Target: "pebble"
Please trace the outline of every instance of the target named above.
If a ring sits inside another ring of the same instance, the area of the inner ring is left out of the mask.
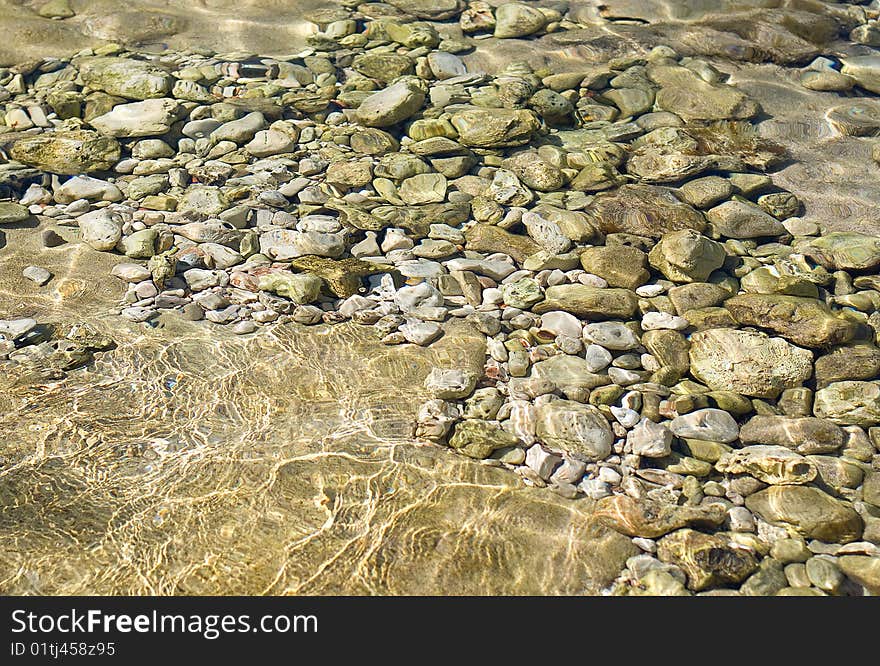
[[[627,443],[631,448],[633,453],[640,456],[655,458],[661,458],[670,455],[673,433],[669,428],[662,424],[655,423],[649,419],[643,417],[634,428],[627,434]]]
[[[585,340],[610,350],[625,350],[632,349],[638,346],[639,340],[634,332],[623,324],[616,322],[601,322],[588,324],[583,329],[583,336]]]
[[[613,357],[609,351],[602,346],[595,344],[591,344],[586,347],[585,357],[586,369],[590,372],[597,373],[609,366]]]
[[[0,335],[9,340],[16,340],[22,338],[35,329],[38,326],[36,320],[29,318],[21,318],[23,319],[5,320],[0,320]]]
[[[40,286],[47,284],[52,279],[53,275],[51,272],[44,268],[33,266],[29,266],[22,270],[22,276]]]
[[[427,345],[434,341],[442,335],[442,328],[438,323],[432,322],[423,322],[416,320],[411,320],[401,326],[400,330],[406,341],[423,346]]]
[[[244,335],[252,333],[257,330],[257,325],[252,321],[248,320],[244,320],[235,324],[232,328],[232,332],[238,335]]]
[[[726,443],[736,440],[739,434],[739,427],[735,419],[728,413],[718,409],[708,408],[699,410],[674,418],[670,423],[669,427],[673,434],[679,437]]]
[[[525,464],[537,474],[543,480],[549,480],[553,472],[562,462],[561,456],[556,455],[544,449],[541,445],[535,444],[526,451],[526,455]]]
[[[880,245],[868,234],[824,234],[804,203],[762,173],[780,162],[775,146],[748,131],[758,105],[708,63],[661,46],[640,57],[543,78],[524,62],[510,62],[496,75],[470,71],[458,54],[465,48],[426,22],[400,21],[387,12],[366,25],[344,10],[310,39],[310,54],[277,61],[166,53],[162,65],[128,55],[76,59],[57,70],[14,77],[3,87],[5,123],[22,137],[10,140],[9,157],[47,175],[0,206],[0,222],[21,222],[33,215],[76,229],[91,250],[129,255],[110,274],[128,284],[120,316],[145,323],[165,309],[245,335],[272,321],[371,325],[381,343],[429,345],[442,337],[448,318],[462,319],[487,338],[483,373],[454,367],[458,350],[444,351],[449,367],[431,369],[424,386],[432,398],[420,407],[416,434],[497,466],[515,467],[527,484],[546,486],[563,498],[628,498],[648,516],[699,516],[673,525],[668,543],[701,544],[681,532],[721,530],[742,551],[758,543],[787,569],[775,572],[791,586],[840,593],[854,584],[831,559],[848,546],[847,557],[871,557],[854,510],[873,498],[871,429],[880,426],[872,344],[859,332],[879,308],[873,277],[880,264]],[[827,104],[826,122],[846,136],[873,136],[880,126],[870,93],[879,89],[874,55],[818,62],[800,72],[803,85],[828,95],[859,85],[860,97]],[[403,2],[417,20],[445,13],[468,34],[520,39],[577,28],[576,16],[517,2],[434,7]],[[801,514],[798,493],[805,490],[835,518],[832,526],[794,521],[792,528],[832,542],[839,526],[850,545],[812,541],[809,548],[775,524]],[[70,116],[48,113],[54,94],[84,94],[97,111],[81,130],[66,129]],[[684,570],[644,554],[627,568],[630,574],[664,576],[686,592]],[[762,467],[787,461],[824,475],[790,487]],[[0,349],[12,359],[37,332],[33,323],[0,322],[17,341]],[[741,591],[769,590],[773,567],[762,565]],[[669,553],[651,538],[634,537],[643,553]],[[40,230],[44,248],[64,243],[53,229]],[[854,29],[852,40],[871,43],[869,24]],[[837,488],[833,497],[815,487],[820,482]]]
[[[642,316],[641,326],[645,330],[659,330],[663,329],[676,330],[680,331],[686,329],[690,324],[686,318],[663,312],[649,312]]]

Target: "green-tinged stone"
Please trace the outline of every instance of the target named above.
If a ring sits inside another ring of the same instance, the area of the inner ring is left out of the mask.
[[[377,128],[365,128],[351,135],[350,142],[350,147],[357,153],[374,156],[390,153],[399,150],[399,143],[395,137],[389,133]]]
[[[599,386],[591,390],[588,403],[596,406],[605,405],[614,405],[624,393],[624,388],[615,384],[610,385]],[[596,375],[600,377],[603,375]]]
[[[673,368],[680,378],[685,376],[690,369],[689,344],[685,337],[680,332],[671,330],[649,330],[642,335],[642,343],[657,360],[661,366]]]
[[[815,588],[809,587],[785,587],[777,592],[774,596],[781,597],[815,597],[826,596],[823,592]]]
[[[537,8],[518,2],[505,2],[499,6],[495,13],[495,23],[494,37],[499,39],[525,37],[541,30],[548,22],[547,16]]]
[[[311,255],[295,258],[292,262],[293,268],[302,272],[314,274],[324,280],[332,293],[340,298],[346,298],[358,293],[362,287],[362,279],[367,276],[382,273],[393,272],[392,268],[387,265],[379,264],[353,258],[337,260]]]
[[[715,463],[726,453],[732,450],[730,446],[719,442],[715,442],[691,439],[683,439],[684,445],[682,450],[698,460],[709,463]]]
[[[687,576],[687,585],[690,590],[699,591],[712,586],[739,583],[744,580],[758,568],[758,558],[752,551],[737,547],[721,535],[709,535],[686,528],[672,533],[659,540],[657,556],[662,561],[673,563],[682,568]]]
[[[714,466],[719,472],[731,474],[749,474],[763,482],[773,485],[796,485],[808,483],[817,477],[817,464],[786,447],[758,445],[742,448],[722,455]]]
[[[687,318],[692,328],[698,331],[719,328],[735,328],[739,325],[727,309],[720,307],[706,307],[689,310],[687,313]]]
[[[736,239],[747,239],[768,236],[778,236],[785,233],[785,229],[780,221],[752,203],[732,199],[707,211],[706,216],[713,224],[716,231],[723,236]]]
[[[121,159],[121,146],[114,138],[105,136],[89,130],[72,130],[68,131],[45,132],[38,135],[21,138],[14,143],[10,151],[10,156],[15,160],[48,172],[65,175],[74,175],[109,170]]]
[[[421,174],[405,179],[398,189],[400,198],[409,205],[416,205],[442,202],[446,199],[447,181],[443,174],[435,173],[430,174]]]
[[[607,162],[599,162],[584,166],[572,180],[569,185],[570,189],[580,192],[597,192],[610,189],[627,181],[622,177],[614,165]]]
[[[718,305],[731,295],[731,291],[723,286],[706,282],[694,282],[694,283],[678,285],[669,289],[667,294],[678,315],[683,315],[692,310],[713,307]]]
[[[502,293],[505,305],[522,309],[527,309],[543,299],[543,293],[541,288],[537,281],[532,278],[523,278],[513,283],[505,284],[502,288]]]
[[[732,86],[712,84],[706,81],[693,71],[678,65],[656,65],[649,70],[649,77],[662,88],[656,93],[656,108],[674,113],[687,121],[695,120],[704,121],[732,119],[748,119],[760,113],[760,106],[745,94]]]
[[[123,237],[120,241],[120,245],[124,254],[129,257],[139,259],[148,259],[156,253],[156,244],[158,237],[157,229],[147,228]]]
[[[578,253],[574,251],[562,254],[554,254],[545,250],[540,250],[534,254],[528,256],[523,263],[523,269],[537,272],[543,270],[548,270],[558,269],[564,271],[572,270],[576,268],[580,265]]]
[[[293,273],[278,271],[262,275],[259,280],[258,285],[259,290],[269,291],[281,296],[288,298],[298,304],[307,304],[316,300],[320,294],[323,283],[322,279],[318,276],[306,273]]]
[[[389,53],[368,52],[356,56],[352,62],[352,68],[365,76],[376,79],[383,83],[388,83],[401,76],[414,74],[414,63],[412,59],[406,56]]]
[[[880,471],[871,471],[865,477],[862,491],[864,501],[875,506],[880,507]]]
[[[367,97],[357,109],[357,118],[359,122],[366,126],[379,128],[392,126],[409,118],[419,110],[425,101],[425,91],[418,85],[409,79],[402,79],[388,87]]]
[[[626,596],[660,596],[664,597],[677,596],[692,596],[682,582],[667,572],[657,569],[652,569],[632,585],[620,590],[620,594]]]
[[[648,255],[648,261],[666,277],[674,282],[705,282],[711,273],[722,266],[726,257],[724,246],[701,235],[693,230],[684,229],[666,234]]]
[[[840,425],[856,425],[864,427],[870,427],[880,424],[880,383],[864,381],[841,381],[832,383],[816,392],[814,402],[814,412],[817,417],[824,418]]]
[[[701,478],[709,476],[712,472],[712,465],[697,458],[685,456],[675,452],[668,458],[664,459],[665,468],[668,472]]]
[[[370,211],[372,218],[380,221],[380,229],[388,226],[405,228],[420,237],[427,236],[431,224],[445,224],[456,227],[469,218],[470,205],[466,203],[434,203],[417,206],[380,206]]]
[[[730,197],[733,192],[733,187],[727,179],[716,176],[707,176],[689,181],[680,187],[679,193],[683,200],[698,208],[706,209]]]
[[[797,249],[830,270],[870,270],[880,265],[880,237],[854,232],[833,232],[797,245]]]
[[[633,291],[617,288],[608,288],[604,289],[578,284],[568,284],[548,287],[545,292],[545,300],[534,307],[533,312],[540,314],[559,309],[587,319],[618,319],[627,320],[633,317],[638,308],[638,298]]]
[[[812,352],[792,345],[781,338],[770,337],[763,333],[725,328],[709,328],[692,334],[690,340],[690,370],[693,376],[715,390],[730,391],[753,397],[776,398],[784,389],[798,387],[812,375]]]
[[[556,224],[564,236],[577,243],[585,243],[597,241],[601,235],[596,227],[585,214],[579,211],[569,210],[545,203],[541,203],[534,208],[533,212],[539,215],[544,219]]]
[[[82,116],[84,97],[81,92],[71,91],[53,91],[47,95],[47,101],[60,119],[78,118]]]
[[[139,200],[151,195],[157,195],[168,189],[168,176],[165,174],[155,174],[149,176],[141,177],[134,180],[130,181],[127,193],[128,198],[135,200]]]
[[[38,13],[42,17],[54,19],[62,19],[74,17],[75,13],[71,7],[69,0],[49,0],[39,8]]]
[[[444,118],[440,119],[421,119],[412,122],[408,129],[408,134],[414,141],[418,142],[437,137],[454,139],[458,136],[457,132],[448,119]]]
[[[520,109],[487,108],[483,109],[476,108],[458,112],[452,116],[451,122],[459,134],[459,140],[462,144],[473,147],[506,147],[522,145],[528,142],[539,126],[538,119],[532,111]]]
[[[818,477],[824,485],[838,493],[846,489],[853,489],[862,484],[865,474],[861,467],[835,456],[823,455],[811,455],[806,458],[817,468]]]
[[[517,262],[521,263],[529,256],[538,252],[542,248],[531,238],[521,234],[515,234],[491,224],[477,224],[472,226],[465,231],[466,249],[491,253],[499,252],[507,254]]]
[[[773,596],[788,585],[782,563],[772,558],[766,558],[760,562],[759,569],[745,581],[740,589],[741,593],[747,596]]]
[[[727,513],[722,506],[715,504],[695,506],[667,504],[645,499],[637,500],[625,495],[615,495],[601,499],[597,502],[595,514],[600,522],[621,533],[631,537],[656,538],[683,527],[719,527],[724,521]]]
[[[607,375],[591,372],[585,359],[577,356],[559,354],[546,360],[535,363],[532,369],[532,376],[550,380],[559,387],[572,387],[590,389],[610,384],[611,380]]]
[[[0,225],[15,224],[26,220],[30,217],[30,213],[26,207],[16,202],[0,202]]]
[[[515,447],[520,443],[518,438],[502,429],[498,423],[494,422],[474,419],[459,422],[456,426],[453,434],[449,441],[449,446],[468,456],[477,459],[483,459],[489,457],[495,450],[508,447]]]
[[[880,557],[875,556],[873,557],[858,555],[849,555],[838,558],[838,565],[841,571],[848,577],[864,587],[873,595],[880,595]]]
[[[78,63],[83,82],[91,88],[124,98],[138,100],[167,97],[171,90],[174,80],[168,70],[148,61],[113,57],[85,58]]]
[[[799,345],[810,347],[823,347],[847,342],[856,336],[858,325],[853,321],[838,316],[822,301],[794,296],[763,294],[742,294],[729,299],[725,303],[725,307],[739,323],[771,330]]]
[[[436,30],[430,23],[421,22],[405,23],[384,22],[384,28],[391,39],[410,48],[426,47],[430,49],[434,48],[439,45],[441,40]]]
[[[846,440],[846,435],[842,428],[827,420],[811,417],[790,417],[771,415],[756,415],[740,427],[740,440],[745,444],[760,444],[786,447],[804,455],[836,452],[843,446]]]
[[[145,197],[140,203],[141,207],[148,210],[167,211],[165,212],[175,211],[178,205],[178,201],[175,197],[166,195],[151,195]]]
[[[593,225],[606,233],[624,232],[652,238],[660,238],[667,233],[684,229],[692,229],[699,232],[705,228],[706,222],[702,214],[691,206],[677,199],[669,188],[640,184],[627,184],[611,192],[598,194],[595,199],[585,210]]]
[[[502,167],[514,173],[524,185],[530,188],[543,192],[550,192],[560,189],[564,184],[566,179],[561,169],[545,160],[536,152],[527,150],[516,153],[502,162]]]
[[[610,286],[634,290],[647,282],[650,278],[650,274],[647,268],[647,255],[639,249],[626,246],[599,246],[584,249],[580,256],[580,261],[583,268],[588,272],[599,276],[606,280]]]
[[[195,211],[211,216],[215,216],[221,213],[229,207],[229,201],[223,191],[216,187],[210,186],[196,185],[190,187],[180,198],[178,204],[178,210],[183,211]]]
[[[772,486],[747,496],[746,501],[747,508],[771,524],[792,528],[806,538],[818,539],[830,543],[847,543],[860,539],[864,525],[862,519],[849,504],[835,499],[817,488],[805,486]]]

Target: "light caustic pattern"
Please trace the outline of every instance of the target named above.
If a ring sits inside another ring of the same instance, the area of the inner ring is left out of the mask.
[[[85,321],[110,334],[119,346],[61,381],[35,385],[10,374],[0,377],[0,594],[274,594],[321,593],[572,594],[601,591],[636,551],[629,539],[594,524],[589,500],[567,501],[544,489],[524,488],[515,475],[410,439],[410,428],[418,405],[427,397],[421,383],[432,366],[482,368],[482,340],[466,329],[455,330],[428,349],[380,346],[369,329],[350,325],[308,328],[285,326],[242,340],[217,327],[163,318],[155,331],[130,324],[112,314],[123,287],[106,277],[115,258],[77,244],[43,250],[33,229],[8,229],[0,240],[0,317],[32,316],[49,323]],[[73,2],[78,16],[60,22],[36,17],[28,3],[0,0],[0,19],[5,30],[22,38],[0,46],[0,64],[72,52],[109,38],[148,48],[200,46],[274,54],[295,53],[315,27],[302,19],[303,12],[327,6],[318,0],[305,2],[204,0],[193,2]],[[785,145],[794,158],[773,180],[804,200],[807,219],[835,228],[877,232],[879,191],[863,139],[830,135],[823,115],[840,97],[801,88],[796,68],[719,60],[714,62],[768,114],[757,131]],[[581,32],[563,32],[541,41],[493,40],[465,58],[470,65],[495,71],[511,59],[527,59],[565,72],[575,63],[599,63],[657,39],[648,23],[682,19],[689,22],[726,6],[724,2],[571,2],[573,16],[586,21],[632,17]],[[20,278],[22,268],[34,262],[52,271],[57,277],[42,289]],[[717,45],[673,26],[662,39],[681,37],[678,49]]]
[[[593,523],[587,502],[572,503],[544,490],[523,488],[514,474],[470,461],[441,447],[419,445],[409,436],[417,407],[427,397],[421,383],[432,366],[481,368],[484,355],[481,339],[467,327],[455,328],[431,348],[383,347],[368,328],[351,324],[313,327],[279,326],[243,340],[215,327],[167,318],[155,331],[124,322],[110,312],[122,288],[105,279],[107,258],[74,243],[51,251],[39,249],[31,229],[9,229],[0,274],[0,312],[27,313],[51,324],[82,319],[112,335],[119,346],[61,381],[34,385],[8,373],[0,382],[0,592],[7,594],[595,593],[612,580],[633,548],[627,539]],[[20,278],[20,270],[36,256],[57,275],[52,286],[40,291]]]

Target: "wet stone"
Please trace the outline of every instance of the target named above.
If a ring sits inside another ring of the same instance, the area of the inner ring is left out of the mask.
[[[793,528],[804,537],[839,543],[846,543],[857,540],[862,534],[863,522],[859,515],[847,504],[833,498],[817,488],[802,486],[773,486],[746,497],[746,507],[771,524]]]
[[[754,552],[738,547],[720,535],[707,535],[691,529],[682,529],[666,536],[658,541],[658,556],[661,560],[674,563],[683,569],[687,575],[689,589],[699,591],[712,585],[738,583],[742,582],[758,568],[758,559]]]
[[[488,457],[495,450],[507,447],[514,447],[520,442],[517,438],[501,429],[497,424],[490,421],[474,419],[460,422],[455,427],[453,435],[448,442],[451,447],[470,457],[480,459]]]
[[[49,282],[52,278],[53,274],[45,268],[34,266],[29,266],[22,270],[22,276],[33,282],[39,286],[43,286]]]
[[[739,426],[731,415],[721,410],[708,408],[677,417],[670,423],[670,430],[678,437],[697,439],[726,443],[736,440],[739,434]]]

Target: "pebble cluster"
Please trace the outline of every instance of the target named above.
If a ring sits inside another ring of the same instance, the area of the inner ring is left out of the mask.
[[[168,310],[248,334],[269,323],[355,322],[372,326],[384,344],[429,344],[443,335],[443,321],[463,317],[485,335],[488,357],[482,374],[436,367],[425,380],[432,399],[419,408],[415,435],[489,464],[512,468],[530,485],[545,486],[568,498],[590,497],[601,522],[633,538],[643,554],[631,559],[611,593],[620,594],[687,594],[709,590],[750,594],[859,594],[880,592],[880,319],[880,238],[855,232],[828,232],[800,218],[802,203],[764,173],[787,158],[780,146],[759,137],[750,122],[762,109],[704,59],[680,57],[669,46],[566,73],[541,72],[516,61],[493,75],[469,70],[460,56],[474,44],[448,38],[429,19],[457,21],[466,34],[517,38],[566,27],[560,13],[520,3],[413,3],[409,15],[399,8],[328,12],[305,52],[285,58],[205,53],[138,54],[113,46],[0,72],[5,122],[0,182],[16,200],[0,203],[0,224],[16,224],[38,215],[44,246],[56,246],[72,228],[93,249],[128,256],[112,274],[129,285],[120,316],[148,324]],[[840,75],[828,60],[804,71],[804,85],[845,75],[870,92],[880,64]],[[0,321],[5,354],[14,361],[34,327]],[[45,285],[53,276],[36,266],[25,277]]]
[[[90,325],[81,323],[57,329],[30,318],[0,320],[0,360],[7,362],[4,371],[7,375],[6,387],[17,385],[27,387],[49,381],[63,379],[68,371],[86,366],[93,360],[95,352],[111,350],[115,346],[112,339],[101,335]]]

